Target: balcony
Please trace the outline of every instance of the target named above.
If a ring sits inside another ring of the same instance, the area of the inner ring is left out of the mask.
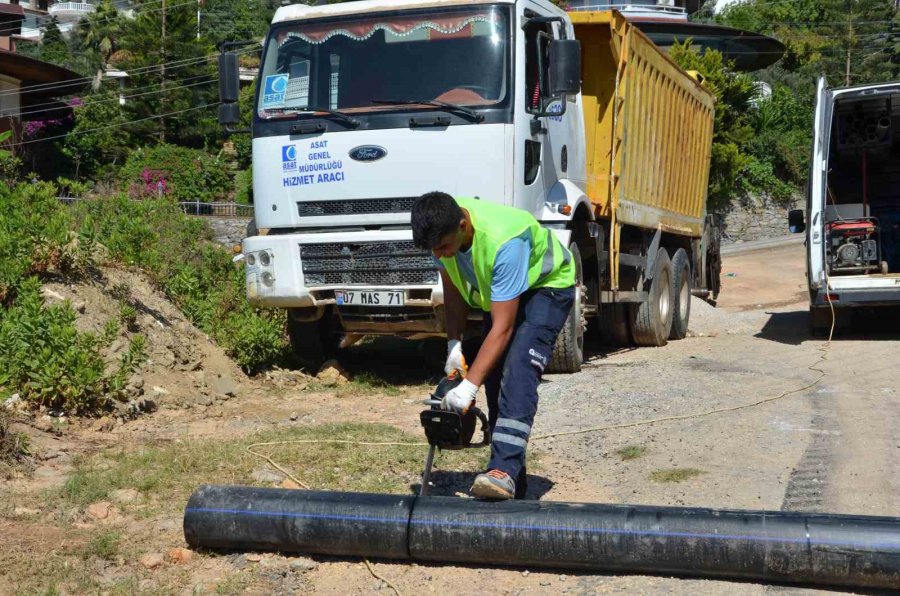
[[[687,11],[685,7],[662,3],[643,2],[639,0],[634,2],[612,2],[600,0],[572,0],[569,4],[568,11],[599,11],[615,9],[628,18],[634,18],[645,20],[687,21]]]
[[[51,16],[55,16],[61,21],[75,21],[94,11],[96,7],[92,4],[83,2],[61,2],[50,5],[48,11]]]

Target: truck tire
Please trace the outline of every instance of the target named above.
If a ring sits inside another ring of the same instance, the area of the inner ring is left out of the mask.
[[[296,321],[288,311],[287,320],[287,329],[291,347],[294,354],[311,369],[317,371],[324,362],[337,356],[341,336],[336,332],[332,314],[330,308],[318,321]]]
[[[580,371],[583,360],[583,354],[585,319],[583,305],[585,293],[583,283],[582,262],[577,244],[573,242],[568,246],[576,267],[575,297],[571,311],[556,340],[551,358],[545,372],[552,373],[574,373]]]
[[[630,306],[632,318],[632,336],[637,346],[662,346],[667,343],[672,325],[672,307],[673,303],[672,274],[672,264],[665,249],[661,248],[658,252],[653,269],[653,276],[650,284],[648,301]]]
[[[631,331],[629,325],[629,315],[628,310],[625,304],[617,303],[608,303],[602,305],[598,319],[601,344],[609,346],[623,347],[632,345],[632,340]]]
[[[687,335],[691,306],[691,272],[690,261],[687,251],[679,247],[672,260],[672,274],[674,300],[672,310],[672,328],[669,335],[669,339],[682,339]]]

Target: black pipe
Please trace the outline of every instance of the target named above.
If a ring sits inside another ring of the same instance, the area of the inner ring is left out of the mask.
[[[749,579],[753,580],[900,589],[900,518],[779,512],[519,501],[492,503],[449,497],[422,497],[205,485],[192,494],[185,512],[184,525],[186,541],[192,548],[249,549],[491,565],[505,565]]]

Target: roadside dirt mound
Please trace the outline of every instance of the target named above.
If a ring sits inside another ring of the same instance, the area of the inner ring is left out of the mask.
[[[109,320],[119,323],[118,335],[104,354],[111,367],[115,366],[121,356],[128,348],[130,337],[138,333],[145,336],[147,359],[129,381],[127,389],[128,398],[146,403],[142,408],[151,410],[161,407],[186,407],[234,396],[248,379],[236,364],[206,335],[189,322],[179,310],[139,272],[104,267],[96,278],[84,282],[70,283],[60,281],[43,284],[43,292],[46,302],[69,300],[77,314],[77,325],[80,330],[101,334]],[[123,418],[129,414],[128,405],[117,407],[114,417]],[[134,317],[122,316],[123,304],[133,309]],[[130,409],[134,415],[134,404]]]

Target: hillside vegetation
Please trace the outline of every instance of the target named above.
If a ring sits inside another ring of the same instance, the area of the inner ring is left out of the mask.
[[[165,199],[134,201],[122,196],[103,197],[66,207],[57,200],[58,188],[49,182],[0,188],[0,398],[16,394],[29,404],[85,413],[103,409],[110,400],[122,399],[128,377],[138,369],[146,356],[144,336],[135,330],[136,308],[128,299],[128,288],[107,288],[120,299],[118,316],[109,319],[100,332],[82,332],[76,325],[77,313],[70,302],[47,303],[42,292],[42,282],[59,279],[104,284],[100,267],[139,268],[200,329],[225,348],[246,372],[253,372],[277,362],[285,353],[283,314],[250,308],[243,293],[243,270],[231,262],[230,253],[212,242],[204,222],[185,216],[172,201]],[[127,338],[128,347],[112,366],[103,352],[118,337]]]

